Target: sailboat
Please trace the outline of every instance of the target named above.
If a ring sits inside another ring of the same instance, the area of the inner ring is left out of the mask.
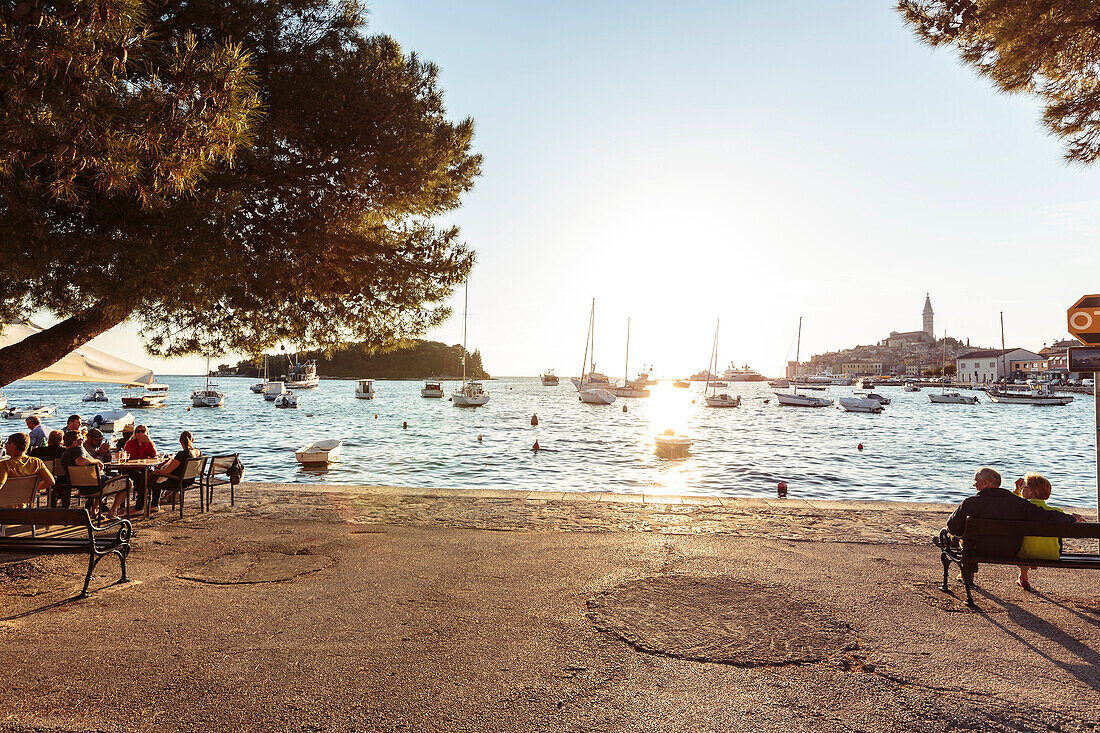
[[[650,396],[650,391],[645,388],[648,374],[644,373],[639,375],[640,381],[630,382],[628,376],[629,368],[630,319],[628,317],[627,322],[626,349],[626,358],[624,366],[624,375],[623,386],[619,387],[609,387],[609,391],[617,397],[632,398],[641,398]]]
[[[946,383],[942,385],[940,394],[929,393],[930,402],[934,404],[976,404],[980,401],[976,395],[963,395],[957,391],[947,392],[946,387]],[[941,373],[944,373],[944,369],[946,362],[946,331],[945,331],[942,357],[941,358]],[[946,373],[942,376],[946,377]]]
[[[1005,346],[1003,312],[1001,312],[1002,354],[1002,370],[1005,375],[1005,384],[1004,388],[994,387],[986,391],[993,403],[1005,404],[1052,405],[1067,405],[1072,402],[1074,398],[1068,395],[1059,395],[1045,387],[1014,389],[1008,389],[1008,371],[1006,365],[1006,350]]]
[[[260,394],[264,393],[268,380],[268,357],[265,353],[264,358],[264,363],[263,380],[252,385],[250,389],[253,393]]]
[[[585,353],[582,363],[581,378],[570,378],[579,393],[579,400],[584,403],[605,405],[611,404],[616,400],[616,396],[609,389],[612,385],[606,376],[595,371],[594,354],[594,311],[595,297],[592,302]],[[587,364],[588,371],[584,372]]]
[[[720,319],[716,323],[716,327],[710,360],[707,369],[707,383],[704,390],[705,403],[710,407],[739,407],[741,403],[740,395],[734,397],[726,393],[719,393],[716,384],[712,386],[711,378],[717,367],[717,349]]]
[[[205,384],[203,388],[195,388],[192,393],[191,398],[193,407],[219,407],[224,404],[225,396],[223,392],[218,391],[218,385],[210,382],[210,357],[206,358],[206,373]]]
[[[489,400],[489,393],[484,390],[480,382],[474,381],[467,381],[466,374],[466,353],[467,331],[468,297],[468,279],[466,283],[465,293],[463,323],[463,349],[462,362],[463,374],[461,387],[452,393],[452,401],[455,406],[468,407],[475,407],[485,405]]]
[[[827,399],[798,393],[798,383],[793,383],[791,392],[775,392],[780,405],[785,406],[814,407],[827,407],[832,405],[834,401]],[[802,319],[800,316],[798,330],[798,337],[796,349],[796,363],[798,363],[800,358],[800,343]]]

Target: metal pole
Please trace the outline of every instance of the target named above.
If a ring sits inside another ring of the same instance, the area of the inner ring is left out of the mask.
[[[1094,383],[1093,387],[1094,407],[1094,419],[1096,431],[1096,462],[1097,482],[1097,521],[1100,522],[1100,395],[1097,394],[1097,380],[1100,379],[1100,372],[1094,372]]]

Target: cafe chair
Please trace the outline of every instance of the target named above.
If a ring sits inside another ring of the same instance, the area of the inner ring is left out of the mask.
[[[237,461],[240,454],[235,453],[210,457],[209,464],[202,478],[206,497],[206,510],[210,510],[212,504],[214,487],[228,485],[230,489],[230,498],[231,506],[235,505],[235,484],[231,476],[231,470]]]
[[[131,479],[127,476],[105,476],[101,471],[101,466],[96,464],[85,466],[68,466],[66,470],[71,487],[77,494],[80,499],[87,500],[86,507],[90,505],[93,499],[104,499],[108,496],[112,497],[118,493],[125,492],[125,516],[129,516],[130,510],[130,494],[133,485]]]
[[[20,508],[29,507],[35,500],[40,477],[36,474],[28,476],[20,477],[9,477],[0,488],[0,508]],[[5,536],[4,526],[0,524],[0,536]],[[34,537],[34,528],[32,524],[31,531]]]
[[[193,489],[198,489],[200,498],[200,513],[203,509],[203,483],[201,479],[209,457],[205,455],[193,458],[187,458],[181,475],[164,476],[153,476],[162,492],[162,496],[165,491],[171,492],[173,509],[178,499],[179,505],[180,518],[183,518],[183,501],[186,491]]]

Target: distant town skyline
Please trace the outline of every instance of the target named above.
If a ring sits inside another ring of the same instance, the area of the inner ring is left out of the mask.
[[[705,368],[716,318],[723,320],[718,356],[778,376],[793,353],[798,317],[803,316],[802,358],[922,328],[918,307],[930,292],[938,331],[981,346],[1000,347],[999,311],[1005,311],[1007,345],[1035,349],[1065,336],[1065,311],[1082,294],[1094,291],[1094,243],[1100,231],[1100,171],[1063,164],[1060,144],[1042,132],[1035,102],[996,93],[987,81],[962,68],[951,53],[920,46],[889,5],[796,2],[777,6],[736,3],[448,3],[437,0],[377,0],[371,4],[371,27],[439,65],[450,115],[475,118],[475,147],[485,155],[484,173],[453,221],[479,257],[470,282],[469,347],[481,349],[486,369],[494,375],[536,374],[547,367],[572,375],[580,369],[590,299],[597,296],[597,367],[616,377],[623,371],[626,317],[632,317],[630,370],[652,363],[657,375],[685,375]],[[96,340],[96,346],[167,373],[198,373],[201,359],[161,362],[145,355],[130,325]],[[461,288],[452,301],[456,316],[425,339],[461,343]]]

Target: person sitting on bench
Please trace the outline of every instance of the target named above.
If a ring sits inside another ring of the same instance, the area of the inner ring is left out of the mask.
[[[1084,520],[1077,514],[1065,514],[1060,511],[1043,509],[1013,493],[1001,487],[1001,476],[996,470],[986,467],[975,473],[974,487],[977,491],[976,495],[967,498],[957,507],[948,520],[947,529],[956,536],[962,537],[967,517],[990,519],[1055,523],[1071,523]],[[1010,558],[1018,555],[1024,538],[1018,535],[1002,535],[976,538],[967,542],[973,543],[968,551],[981,556]]]

